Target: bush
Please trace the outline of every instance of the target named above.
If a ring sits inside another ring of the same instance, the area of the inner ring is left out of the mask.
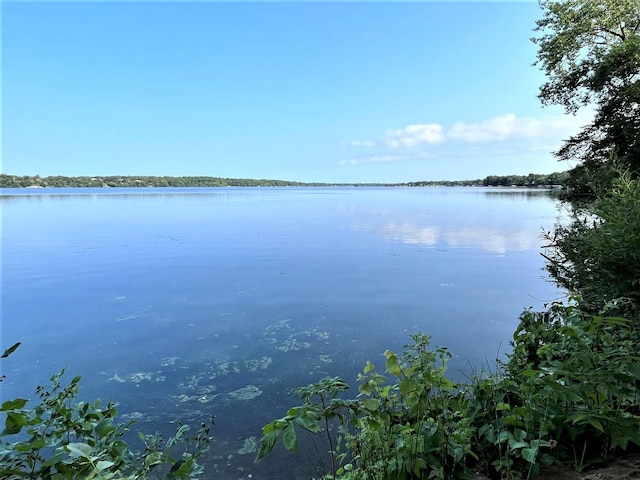
[[[542,436],[554,439],[556,446],[554,456],[558,461],[571,462],[577,467],[609,461],[616,451],[627,449],[630,442],[640,444],[639,402],[640,360],[638,354],[640,336],[630,321],[619,317],[586,314],[577,303],[567,306],[555,304],[546,312],[525,312],[514,335],[514,349],[507,366],[510,376],[519,386],[519,395],[536,406],[531,412]]]
[[[558,226],[553,234],[547,234],[548,244],[546,248],[547,270],[558,284],[573,293],[579,293],[583,300],[582,307],[595,314],[601,306],[616,299],[627,300],[616,303],[617,313],[639,321],[640,289],[640,179],[631,179],[629,174],[623,173],[614,181],[612,189],[605,194],[586,211],[582,210],[577,213],[569,226]]]
[[[401,355],[385,351],[385,374],[378,373],[374,365],[368,361],[359,377],[359,395],[351,400],[340,398],[348,386],[342,379],[326,379],[296,391],[306,403],[288,410],[287,416],[265,425],[258,460],[272,450],[281,435],[286,449],[297,450],[296,428],[327,436],[333,460],[332,470],[325,478],[359,479],[366,480],[471,478],[474,470],[480,469],[493,478],[535,477],[543,466],[555,463],[571,464],[578,469],[608,461],[616,452],[626,450],[631,443],[640,445],[639,389],[640,379],[639,335],[629,320],[611,316],[586,314],[577,301],[568,305],[554,304],[545,312],[524,311],[513,341],[513,351],[505,364],[499,363],[497,373],[475,375],[468,384],[455,384],[445,376],[448,352],[443,348],[429,349],[429,336],[422,334],[412,335],[413,342]],[[330,420],[337,422],[339,429],[331,428]]]
[[[129,480],[146,478],[152,473],[169,478],[196,478],[204,469],[197,462],[198,457],[207,450],[211,439],[209,435],[213,421],[202,424],[200,430],[192,436],[188,435],[189,429],[188,425],[180,425],[175,435],[164,442],[159,434],[149,435],[138,434],[144,445],[144,451],[139,453],[131,450],[123,438],[133,423],[116,423],[116,413],[115,404],[111,403],[102,408],[99,401],[88,403],[76,401],[79,390],[80,377],[73,378],[68,385],[61,384],[64,370],[51,377],[51,386],[40,386],[35,390],[40,402],[30,408],[26,399],[16,399],[4,402],[0,407],[0,412],[4,418],[4,428],[0,434],[0,478],[9,480],[20,479],[53,479],[57,480],[76,479],[125,479]],[[4,353],[5,358],[20,345],[16,344]]]

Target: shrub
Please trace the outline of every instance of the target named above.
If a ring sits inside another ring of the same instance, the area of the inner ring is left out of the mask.
[[[270,452],[281,435],[285,449],[297,450],[296,429],[325,434],[328,440],[333,462],[332,470],[324,477],[362,480],[471,478],[474,469],[480,469],[493,478],[534,478],[542,467],[555,463],[568,463],[579,469],[607,461],[618,451],[626,450],[631,443],[640,445],[639,389],[640,379],[639,334],[630,321],[620,317],[586,314],[577,301],[568,305],[554,304],[544,312],[524,311],[513,339],[513,351],[496,372],[474,376],[468,384],[455,384],[446,377],[447,349],[429,349],[429,336],[422,334],[412,335],[413,343],[400,355],[385,351],[385,374],[378,373],[372,362],[367,362],[359,379],[359,395],[350,401],[339,396],[349,387],[342,379],[328,378],[295,391],[306,403],[288,410],[287,416],[265,425],[258,460]],[[337,421],[339,429],[331,428],[330,421]]]
[[[617,313],[638,321],[640,298],[640,179],[632,179],[629,174],[624,172],[613,182],[613,186],[587,210],[578,210],[572,222],[567,226],[557,226],[555,232],[546,235],[549,242],[546,248],[547,269],[555,281],[570,292],[580,294],[582,298],[582,308],[588,309],[591,313],[596,313],[601,306],[616,299],[622,298],[627,301],[617,303]]]
[[[190,437],[188,425],[180,425],[175,434],[165,442],[159,434],[148,435],[138,434],[144,445],[144,451],[139,453],[131,450],[123,438],[133,423],[116,423],[116,404],[110,403],[102,408],[99,401],[89,403],[76,401],[79,391],[80,377],[75,377],[65,386],[62,382],[64,370],[51,377],[51,386],[40,386],[35,390],[40,402],[30,408],[26,399],[17,399],[6,401],[0,406],[0,412],[4,418],[4,428],[0,434],[0,477],[7,480],[28,479],[58,480],[75,479],[125,479],[129,480],[147,478],[151,473],[168,478],[196,478],[204,469],[196,461],[208,448],[213,420],[202,424],[200,430]],[[3,353],[4,358],[17,348],[18,343]]]

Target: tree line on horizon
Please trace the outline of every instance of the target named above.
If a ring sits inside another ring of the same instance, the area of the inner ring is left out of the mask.
[[[338,183],[300,182],[283,180],[228,178],[205,176],[75,176],[23,176],[4,174],[0,174],[0,188],[33,188],[37,187],[58,188],[71,188],[92,187],[96,188],[113,187],[275,187],[308,186],[403,186],[415,187],[436,186],[514,186],[525,187],[562,186],[566,184],[569,178],[568,172],[556,172],[549,174],[507,175],[490,175],[483,179],[467,180],[456,180],[422,181],[403,183]]]

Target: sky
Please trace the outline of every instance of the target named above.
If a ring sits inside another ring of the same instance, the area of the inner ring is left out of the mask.
[[[589,121],[588,111],[569,116],[559,107],[543,107],[536,95],[546,76],[534,64],[537,46],[530,40],[541,9],[536,1],[299,2],[129,1],[38,2],[5,0],[1,2],[2,40],[2,173],[17,175],[105,176],[110,175],[196,175],[241,178],[262,178],[309,182],[396,182],[475,179],[493,175],[548,173],[569,169],[572,165],[558,162],[551,153]]]

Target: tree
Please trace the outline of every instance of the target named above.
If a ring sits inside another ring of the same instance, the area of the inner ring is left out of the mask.
[[[560,160],[577,160],[581,163],[572,173],[570,185],[574,196],[586,195],[595,196],[599,189],[607,190],[615,176],[609,166],[613,157],[634,176],[640,174],[640,0],[540,0],[544,15],[537,23],[536,30],[540,35],[532,40],[539,46],[536,62],[548,76],[548,81],[541,86],[539,97],[544,105],[559,104],[569,113],[576,113],[581,107],[594,106],[594,120],[579,133],[568,140],[556,154]]]

